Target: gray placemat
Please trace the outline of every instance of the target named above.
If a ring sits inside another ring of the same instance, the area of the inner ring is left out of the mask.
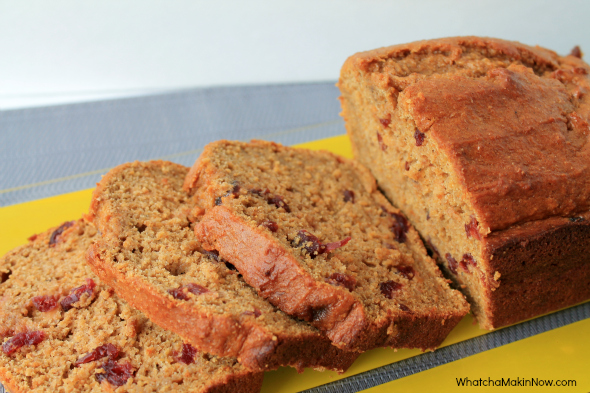
[[[344,125],[339,115],[338,91],[333,82],[322,83],[264,86],[252,86],[199,89],[135,98],[20,110],[0,111],[0,207],[93,187],[103,174],[116,165],[135,160],[165,159],[189,166],[194,163],[205,144],[218,139],[249,140],[253,138],[277,141],[289,145],[344,134]],[[579,306],[446,347],[310,390],[309,392],[355,392],[434,367],[590,317],[590,303]]]
[[[203,147],[209,142],[220,139],[247,140],[255,138],[277,141],[289,145],[346,133],[339,113],[338,91],[333,82],[308,84],[231,87],[189,90],[172,93],[134,98],[19,110],[0,111],[0,207],[93,187],[103,174],[116,165],[135,160],[165,159],[189,166],[193,164]]]

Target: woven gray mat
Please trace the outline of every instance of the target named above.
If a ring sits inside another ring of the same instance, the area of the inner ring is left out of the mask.
[[[339,113],[338,90],[332,82],[327,83],[199,89],[144,97],[19,110],[0,111],[0,207],[93,187],[108,169],[122,163],[137,160],[164,159],[191,166],[207,143],[220,139],[247,140],[255,138],[275,141],[290,145],[346,133]]]
[[[289,145],[345,134],[343,122],[339,116],[338,91],[333,82],[308,84],[232,87],[189,90],[160,95],[22,110],[0,111],[0,207],[93,187],[109,169],[119,164],[135,160],[165,159],[189,166],[193,164],[204,146],[209,142],[220,139],[250,140],[254,138],[277,141]],[[590,303],[588,303],[443,348],[310,390],[308,392],[355,392],[525,338],[590,317]]]

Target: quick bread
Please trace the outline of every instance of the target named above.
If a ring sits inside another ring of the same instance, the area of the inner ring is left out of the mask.
[[[97,229],[79,219],[33,236],[27,244],[10,252],[0,259],[0,337],[3,345],[0,351],[0,380],[12,393],[39,392],[173,392],[208,393],[235,392],[254,393],[260,391],[263,376],[261,372],[253,372],[240,365],[235,358],[221,358],[197,351],[178,336],[155,325],[141,313],[133,309],[93,274],[85,262],[85,251],[97,235]]]
[[[103,236],[89,249],[88,260],[96,274],[132,305],[142,311],[155,323],[178,334],[195,347],[212,354],[237,357],[241,363],[253,370],[270,370],[282,365],[290,365],[301,371],[304,367],[345,371],[359,354],[340,350],[308,323],[291,318],[257,295],[255,290],[245,283],[238,271],[221,256],[203,249],[192,231],[202,212],[181,187],[189,169],[163,160],[144,163],[137,162],[122,165],[110,171],[99,184],[93,195],[90,216]]]
[[[420,348],[433,348],[439,345],[449,332],[469,310],[462,295],[450,288],[432,259],[428,257],[418,235],[400,212],[392,207],[376,188],[375,180],[365,168],[351,161],[330,153],[291,148],[270,142],[254,141],[250,143],[219,141],[208,145],[186,178],[185,189],[190,191],[194,202],[206,213],[195,227],[195,233],[205,249],[214,251],[237,268],[247,282],[258,290],[259,294],[290,315],[308,321],[322,331],[338,346],[349,350],[362,351],[381,346]]]
[[[404,212],[449,274],[468,297],[480,325],[487,329],[500,327],[583,301],[590,298],[590,145],[589,67],[581,58],[579,49],[564,57],[546,49],[498,39],[471,37],[455,37],[393,46],[352,55],[344,64],[338,85],[341,91],[342,112],[356,159],[368,167],[389,199]]]

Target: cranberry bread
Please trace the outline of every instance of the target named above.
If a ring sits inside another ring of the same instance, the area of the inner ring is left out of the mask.
[[[280,365],[290,365],[301,370],[305,367],[345,371],[359,354],[343,351],[331,345],[330,341],[307,323],[292,319],[258,296],[254,290],[245,283],[234,267],[213,253],[202,250],[193,233],[193,226],[200,213],[182,187],[189,168],[167,162],[153,162],[124,164],[110,171],[99,184],[93,196],[91,214],[103,236],[89,249],[89,262],[98,276],[131,304],[147,314],[150,319],[161,326],[175,332],[196,347],[212,354],[237,357],[242,364],[254,370],[266,370],[276,368]]]
[[[510,324],[583,301],[590,298],[590,128],[589,66],[582,61],[579,48],[563,58],[546,49],[490,38],[460,37],[404,44],[356,54],[344,62],[339,83],[344,118],[356,158],[370,168],[384,192],[408,217],[439,257],[439,261],[466,293],[481,327],[491,329]]]
[[[185,181],[185,188],[191,191],[194,199],[206,213],[194,230],[205,248],[216,252],[235,266],[249,284],[258,289],[260,295],[287,313],[310,322],[326,333],[335,345],[351,350],[362,351],[381,346],[433,348],[439,345],[450,331],[469,310],[462,295],[450,288],[432,259],[428,257],[418,235],[408,224],[405,218],[377,191],[374,180],[367,170],[353,162],[329,153],[290,148],[269,142],[255,141],[248,143],[221,141],[208,145]]]
[[[0,354],[0,381],[13,393],[36,392],[203,392],[259,392],[262,384],[262,373],[249,371],[234,359],[210,356],[197,351],[174,334],[156,326],[141,313],[131,308],[93,275],[84,261],[85,250],[96,237],[96,229],[80,220],[68,223],[31,238],[29,243],[10,252],[0,259],[0,336],[2,343]]]

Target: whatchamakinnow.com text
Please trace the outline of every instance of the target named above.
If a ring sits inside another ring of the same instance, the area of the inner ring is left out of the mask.
[[[487,378],[471,379],[467,377],[463,378],[455,378],[458,387],[498,387],[507,386],[516,387],[520,386],[525,387],[573,387],[577,386],[576,380],[570,379],[556,379],[530,378],[499,378],[497,379]]]

